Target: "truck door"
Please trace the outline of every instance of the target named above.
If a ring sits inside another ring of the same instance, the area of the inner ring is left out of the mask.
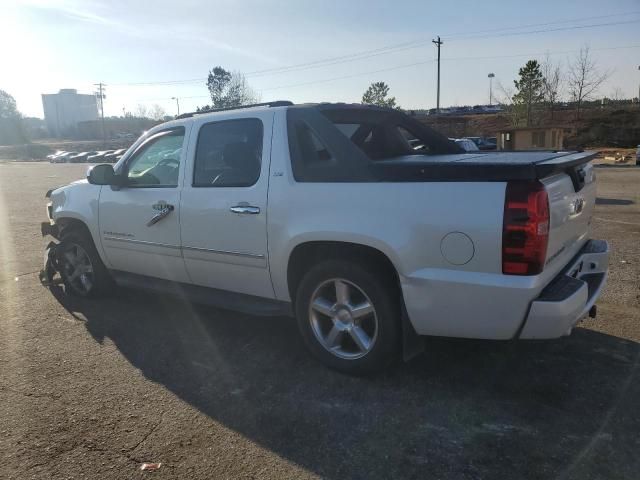
[[[209,118],[195,120],[190,150],[193,154],[184,182],[181,204],[181,230],[183,255],[187,271],[194,284],[269,298],[275,298],[268,268],[267,241],[267,197],[273,116],[273,112],[254,112],[246,111],[238,118],[216,121]]]
[[[181,126],[158,132],[141,144],[126,160],[120,169],[126,180],[122,187],[102,187],[99,203],[99,223],[101,240],[110,268],[143,275],[183,282],[188,280],[180,249],[179,210],[180,204],[181,178],[184,174],[184,157],[185,127]]]

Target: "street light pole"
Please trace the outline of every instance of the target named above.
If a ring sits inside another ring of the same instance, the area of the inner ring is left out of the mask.
[[[181,115],[180,114],[179,99],[178,97],[171,97],[171,99],[176,101],[177,109],[177,116]]]
[[[492,93],[492,81],[495,76],[495,74],[493,73],[489,73],[488,76],[490,84],[489,95],[489,106],[492,106],[492,98],[493,100]]]

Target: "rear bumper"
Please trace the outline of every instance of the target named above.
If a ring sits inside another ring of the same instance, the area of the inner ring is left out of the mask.
[[[589,240],[568,266],[548,284],[537,298],[531,303],[529,311],[519,336],[520,339],[548,339],[570,334],[573,327],[588,314],[600,295],[605,285],[607,276],[610,251],[608,243],[602,240]]]

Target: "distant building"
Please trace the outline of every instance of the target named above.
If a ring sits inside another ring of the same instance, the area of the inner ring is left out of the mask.
[[[78,94],[76,89],[62,89],[56,94],[42,94],[42,101],[46,125],[50,135],[56,137],[75,137],[77,133],[78,122],[98,120],[98,109],[95,95],[91,94]]]
[[[498,132],[497,139],[497,150],[557,150],[565,148],[565,140],[570,136],[575,133],[575,129],[561,126],[547,126],[543,127],[525,127],[504,129]]]

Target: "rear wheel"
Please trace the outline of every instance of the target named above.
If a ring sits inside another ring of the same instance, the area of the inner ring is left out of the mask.
[[[106,294],[112,288],[113,283],[108,271],[102,262],[92,241],[88,234],[79,230],[73,230],[62,237],[57,253],[59,270],[67,293],[84,297],[94,297]]]
[[[296,315],[299,327],[306,344],[316,358],[329,367],[349,374],[366,374],[382,369],[395,358],[399,341],[399,307],[397,287],[374,270],[353,262],[334,260],[321,263],[313,267],[304,275],[296,294]]]

